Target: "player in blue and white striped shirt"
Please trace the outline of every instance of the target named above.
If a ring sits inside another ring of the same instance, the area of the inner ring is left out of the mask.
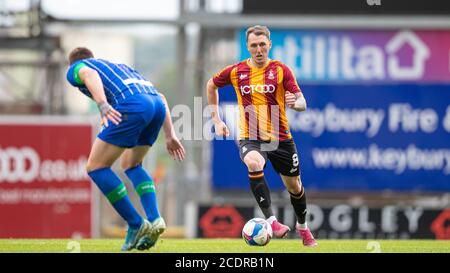
[[[94,58],[93,54],[88,48],[80,47],[74,49],[69,55],[70,66],[67,72],[67,80],[84,94],[95,101],[99,108],[102,120],[103,128],[93,143],[86,168],[89,175],[120,215],[129,225],[127,236],[121,250],[131,250],[135,248],[142,250],[147,249],[155,245],[160,235],[166,228],[164,221],[158,210],[154,183],[152,179],[142,167],[142,161],[149,150],[156,140],[161,127],[164,126],[167,150],[174,159],[183,160],[185,155],[184,148],[174,133],[173,127],[167,102],[162,94],[158,93],[152,83],[144,78],[135,70],[124,64],[117,64],[104,60]],[[121,156],[121,165],[128,177],[132,182],[139,196],[147,217],[143,219],[131,203],[124,185],[111,168],[112,164]]]

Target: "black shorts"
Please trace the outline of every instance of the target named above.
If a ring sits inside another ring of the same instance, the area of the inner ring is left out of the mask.
[[[295,143],[292,139],[278,142],[278,147],[274,146],[270,147],[271,146],[261,146],[264,145],[271,145],[275,142],[270,143],[258,140],[240,140],[239,143],[240,158],[244,163],[244,158],[248,152],[252,151],[256,151],[264,157],[265,161],[270,160],[270,161],[276,172],[285,176],[300,176],[300,170],[299,159]]]

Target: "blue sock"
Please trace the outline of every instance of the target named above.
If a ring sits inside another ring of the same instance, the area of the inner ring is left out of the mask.
[[[136,191],[140,197],[141,202],[144,209],[146,213],[148,220],[152,222],[156,219],[160,217],[158,209],[156,193],[154,184],[152,178],[148,174],[142,167],[142,165],[137,166],[126,170],[125,173],[132,182],[134,186]]]
[[[112,205],[119,214],[128,224],[132,228],[139,228],[141,225],[143,220],[131,202],[127,194],[127,191],[124,185],[116,174],[112,171],[110,167],[106,167],[89,172],[88,174]]]

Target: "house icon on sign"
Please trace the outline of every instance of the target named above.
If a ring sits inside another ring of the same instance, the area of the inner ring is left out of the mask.
[[[430,56],[430,52],[427,46],[417,35],[410,31],[402,31],[395,35],[386,45],[386,51],[388,55],[388,72],[391,78],[399,80],[418,80],[423,77],[425,70],[425,62]],[[402,67],[400,64],[400,59],[398,55],[399,50],[408,44],[412,49],[412,62],[410,66]]]

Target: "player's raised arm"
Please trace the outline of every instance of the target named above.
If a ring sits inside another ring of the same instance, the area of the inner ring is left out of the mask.
[[[211,117],[213,121],[215,127],[215,131],[216,135],[221,136],[229,136],[229,131],[226,125],[221,119],[219,113],[218,102],[219,104],[219,97],[217,89],[217,87],[214,83],[212,79],[210,79],[207,83],[207,97],[208,103],[211,113]]]
[[[287,65],[283,65],[283,70],[284,76],[283,81],[283,85],[286,91],[285,94],[285,101],[288,107],[293,109],[299,112],[305,111],[307,106],[306,101],[298,84],[295,76],[291,68],[290,69]]]
[[[96,102],[101,114],[102,122],[105,126],[108,126],[108,119],[112,122],[117,125],[121,122],[121,114],[112,107],[107,101],[102,82],[98,72],[86,66],[84,66],[79,70],[78,74],[81,80],[86,86],[91,94],[94,101]]]
[[[166,115],[163,126],[166,142],[166,148],[168,152],[174,160],[180,160],[180,161],[184,160],[185,156],[185,149],[176,135],[173,126],[170,113],[170,109],[168,105],[168,103],[164,95],[163,94],[158,92],[158,93],[161,97],[165,105],[166,111]]]

